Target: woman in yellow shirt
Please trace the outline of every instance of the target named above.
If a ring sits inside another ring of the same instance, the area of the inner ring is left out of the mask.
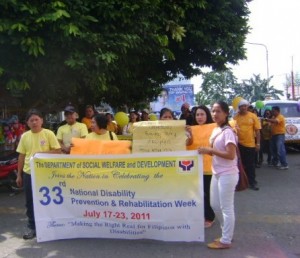
[[[202,147],[210,147],[209,138],[210,134],[211,136],[212,131],[216,125],[213,121],[210,111],[205,105],[201,105],[194,108],[193,117],[193,124],[194,126],[198,125],[213,124],[211,127],[207,127],[205,130],[201,131],[201,137],[194,138],[198,136],[193,135],[194,140],[193,141],[198,143]],[[205,155],[204,158],[203,180],[204,196],[204,210],[205,224],[205,228],[209,228],[214,224],[215,214],[210,204],[210,187],[212,176],[211,164],[212,162],[212,157],[208,155]]]
[[[87,139],[109,140],[118,140],[118,139],[115,133],[113,132],[108,131],[107,128],[108,121],[106,116],[102,114],[96,114],[92,119],[91,124],[91,128],[92,132],[87,135],[86,138]]]
[[[82,123],[86,124],[87,127],[89,132],[91,132],[91,128],[92,118],[95,114],[95,111],[93,106],[91,105],[87,105],[85,108],[85,117],[83,117],[81,121]]]

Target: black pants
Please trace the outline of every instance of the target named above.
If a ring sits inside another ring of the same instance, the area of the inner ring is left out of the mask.
[[[215,214],[213,210],[210,205],[210,187],[212,175],[205,175],[203,176],[204,194],[204,212],[205,220],[213,221],[215,218]]]
[[[267,160],[268,164],[271,164],[272,159],[271,152],[270,140],[261,140],[261,147],[259,153],[259,160],[262,161],[263,161],[263,153],[267,153]]]
[[[25,194],[25,198],[26,214],[28,218],[28,225],[27,223],[28,228],[33,229],[35,229],[35,221],[34,216],[33,199],[32,188],[31,179],[31,175],[27,174],[28,173],[23,173],[23,183]]]
[[[251,186],[253,186],[257,184],[256,178],[255,167],[255,160],[256,154],[255,147],[246,147],[242,145],[238,144],[241,156],[242,163],[245,169],[245,171],[248,177],[250,187]]]

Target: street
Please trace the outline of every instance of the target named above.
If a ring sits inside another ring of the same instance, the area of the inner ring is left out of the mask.
[[[278,170],[265,164],[260,168],[256,172],[260,190],[256,191],[249,190],[236,193],[235,207],[236,213],[236,226],[232,248],[227,250],[212,250],[205,247],[207,243],[220,236],[220,228],[217,222],[210,228],[205,230],[205,243],[165,242],[149,240],[126,240],[104,239],[81,239],[65,240],[37,243],[35,239],[26,241],[21,238],[25,229],[26,221],[23,192],[12,196],[5,187],[0,187],[0,258],[28,257],[32,258],[51,257],[93,257],[112,258],[116,257],[129,258],[141,257],[148,258],[204,257],[233,258],[300,258],[300,203],[299,199],[300,193],[300,152],[289,152],[287,158],[289,165],[289,170]]]

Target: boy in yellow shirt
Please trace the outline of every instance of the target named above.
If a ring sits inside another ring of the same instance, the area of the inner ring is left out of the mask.
[[[60,144],[63,153],[68,154],[70,153],[71,146],[71,142],[72,138],[85,138],[88,134],[88,130],[86,124],[78,122],[77,123],[76,117],[77,119],[77,114],[74,107],[72,106],[69,106],[65,107],[64,112],[65,118],[67,123],[59,127],[57,133],[57,138]]]
[[[54,133],[47,129],[42,128],[43,123],[43,119],[41,113],[35,109],[31,109],[27,114],[26,118],[26,122],[30,130],[24,133],[21,138],[18,146],[16,151],[19,153],[18,164],[18,173],[16,181],[18,187],[24,186],[25,195],[26,201],[26,214],[28,218],[28,225],[29,231],[24,234],[23,237],[25,240],[34,238],[36,236],[33,204],[33,200],[31,180],[31,174],[29,161],[31,157],[40,152],[55,153],[61,153],[60,145]]]
[[[271,136],[272,134],[271,141],[271,142],[272,164],[282,170],[287,170],[288,168],[288,164],[286,160],[286,151],[284,143],[285,141],[285,120],[284,116],[280,113],[280,107],[278,106],[274,106],[273,105],[272,110],[273,117],[265,120],[271,123]],[[279,160],[281,166],[277,166]]]

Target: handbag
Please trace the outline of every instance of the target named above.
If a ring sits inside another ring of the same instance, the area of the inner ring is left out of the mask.
[[[246,190],[249,186],[248,178],[241,160],[240,152],[238,147],[237,145],[236,150],[237,154],[238,162],[239,178],[238,182],[236,186],[236,191],[242,191]]]
[[[238,143],[236,143],[236,149],[237,161],[238,159],[237,165],[239,172],[239,179],[235,190],[238,191],[243,191],[247,189],[248,189],[249,185],[248,178],[246,173],[244,169],[244,167],[242,163],[240,152],[238,145]],[[221,132],[216,135],[213,140],[211,145],[213,145],[213,143],[217,136],[219,136],[224,130],[228,128],[229,129],[234,130],[229,126],[227,126],[221,130]]]

